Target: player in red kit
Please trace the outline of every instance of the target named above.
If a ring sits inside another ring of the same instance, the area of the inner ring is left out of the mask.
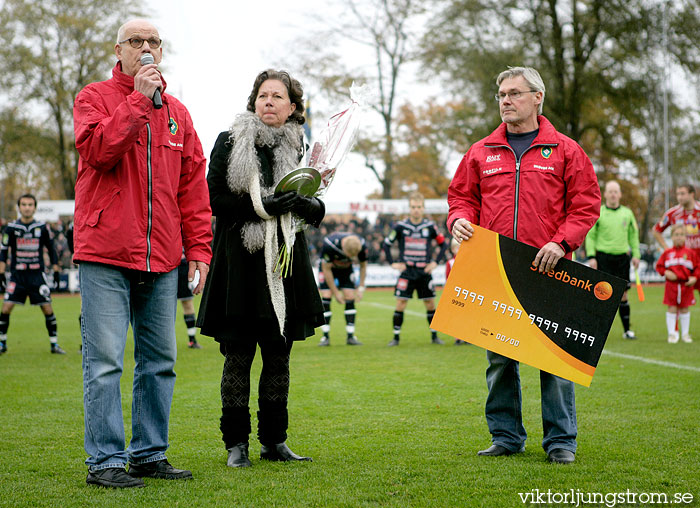
[[[699,262],[694,250],[687,247],[686,228],[684,224],[674,224],[671,229],[672,247],[664,251],[656,265],[657,272],[664,276],[666,281],[663,303],[669,307],[666,316],[669,343],[677,343],[679,339],[679,332],[676,328],[676,319],[678,316],[682,341],[688,343],[692,342],[689,332],[690,320],[689,306],[696,304],[692,289],[697,283],[700,271]]]
[[[675,224],[681,224],[685,225],[685,247],[694,251],[696,258],[700,259],[700,201],[695,199],[695,190],[693,186],[689,184],[684,184],[677,187],[676,192],[678,204],[666,211],[661,220],[654,226],[653,231],[654,236],[664,250],[670,249],[663,237],[662,232],[669,227]],[[695,288],[700,292],[700,282],[695,284]]]

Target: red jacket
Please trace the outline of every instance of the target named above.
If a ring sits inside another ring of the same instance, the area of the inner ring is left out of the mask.
[[[96,262],[143,271],[168,272],[179,265],[183,243],[187,260],[211,263],[211,211],[205,173],[206,161],[189,113],[178,100],[167,94],[162,93],[163,109],[155,110],[151,99],[134,90],[134,79],[121,71],[121,64],[117,63],[109,80],[88,85],[77,95],[74,106],[74,124],[77,150],[80,156],[76,187],[74,227],[75,261]]]
[[[663,252],[656,264],[656,270],[660,275],[665,276],[665,271],[668,270],[672,272],[677,276],[678,280],[673,282],[683,283],[687,282],[690,277],[700,275],[700,266],[698,266],[700,260],[696,259],[696,255],[694,250],[686,247],[677,247],[673,246]]]
[[[448,194],[449,211],[447,223],[449,231],[458,218],[464,218],[472,223],[538,248],[551,241],[560,244],[568,255],[582,244],[587,233],[599,217],[601,198],[598,182],[591,162],[581,147],[571,139],[559,133],[545,117],[538,116],[539,132],[532,144],[522,155],[518,168],[514,152],[506,141],[506,123],[501,124],[492,134],[472,145],[463,158],[449,187]]]

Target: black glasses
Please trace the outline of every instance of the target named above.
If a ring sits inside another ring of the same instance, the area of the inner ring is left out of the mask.
[[[501,92],[493,95],[497,102],[503,101],[506,97],[510,97],[512,100],[516,100],[520,98],[524,93],[537,93],[537,91],[513,91],[506,93]]]
[[[148,42],[149,47],[152,49],[158,49],[162,43],[162,40],[156,37],[152,37],[148,39],[144,39],[139,37],[132,37],[119,42],[117,44],[122,44],[128,41],[132,48],[136,49],[140,49],[143,45],[144,42]]]

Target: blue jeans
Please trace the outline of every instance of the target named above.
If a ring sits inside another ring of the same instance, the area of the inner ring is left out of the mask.
[[[513,452],[523,451],[527,435],[522,422],[522,398],[518,362],[487,350],[488,367],[486,373],[487,384],[489,391],[485,408],[486,418],[493,444],[501,446]],[[543,431],[543,439],[542,446],[547,453],[554,449],[561,448],[576,453],[577,429],[574,386],[572,382],[540,370],[541,404]]]
[[[79,264],[79,272],[82,303],[82,346],[84,393],[85,449],[89,456],[86,463],[91,471],[114,467],[123,467],[128,463],[146,463],[164,459],[168,443],[168,424],[175,379],[174,365],[176,358],[175,324],[177,279],[177,269],[165,274],[144,274],[143,279],[138,276],[139,272],[125,272],[110,266],[84,262]],[[132,408],[132,434],[129,446],[125,451],[125,436],[120,385],[129,322],[133,328],[135,361]]]

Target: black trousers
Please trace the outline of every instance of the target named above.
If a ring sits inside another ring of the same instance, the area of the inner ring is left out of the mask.
[[[289,361],[293,341],[285,339],[278,335],[265,335],[261,337],[239,338],[234,341],[221,341],[221,351],[225,357],[221,382],[222,414],[220,424],[223,440],[227,449],[241,442],[248,442],[251,429],[249,405],[250,391],[250,370],[257,348],[259,344],[262,358],[262,370],[260,376],[258,390],[258,438],[261,443],[268,446],[284,442],[287,437],[288,419],[287,404],[290,380]]]

